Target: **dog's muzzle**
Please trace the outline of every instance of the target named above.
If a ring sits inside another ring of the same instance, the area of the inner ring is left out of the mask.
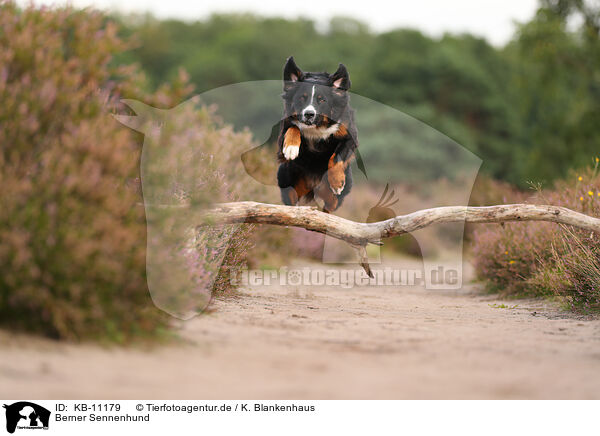
[[[302,118],[301,120],[304,124],[311,125],[313,124],[316,118],[316,111],[313,109],[308,108],[302,111]]]

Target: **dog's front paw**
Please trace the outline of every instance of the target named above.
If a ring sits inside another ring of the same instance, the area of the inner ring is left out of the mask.
[[[331,168],[328,172],[328,177],[329,185],[333,193],[337,195],[341,194],[345,186],[345,175],[343,171],[336,170],[335,168]]]
[[[295,146],[289,145],[291,146],[288,146],[283,149],[283,153],[284,157],[288,160],[294,160],[299,154],[299,146]]]
[[[331,187],[332,191],[337,195],[340,195],[342,192],[345,186],[345,183],[341,185],[341,187],[336,188],[332,186]]]

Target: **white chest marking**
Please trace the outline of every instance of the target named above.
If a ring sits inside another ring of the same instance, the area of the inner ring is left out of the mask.
[[[312,125],[309,126],[297,121],[292,122],[301,130],[302,136],[311,141],[319,140],[323,140],[334,134],[338,131],[340,124],[336,123],[328,127],[319,127]]]

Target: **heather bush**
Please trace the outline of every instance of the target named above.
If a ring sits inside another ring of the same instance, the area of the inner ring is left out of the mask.
[[[185,76],[150,93],[144,77],[135,66],[116,65],[113,57],[128,47],[117,35],[117,28],[98,12],[28,7],[20,10],[13,2],[0,2],[0,184],[2,188],[2,207],[0,211],[0,327],[74,340],[96,338],[125,341],[133,337],[158,334],[168,326],[168,318],[152,304],[146,283],[146,227],[141,195],[135,181],[139,179],[141,136],[118,123],[110,114],[126,111],[120,102],[122,98],[137,98],[153,106],[173,107],[192,92]],[[246,246],[233,244],[227,255],[232,263],[240,262]]]
[[[492,289],[504,295],[521,295],[525,294],[557,297],[576,310],[584,311],[600,309],[600,238],[595,234],[568,226],[542,222],[526,223],[507,223],[503,225],[489,225],[475,230],[472,254],[477,275]],[[593,167],[571,173],[565,180],[559,181],[549,190],[538,189],[526,202],[537,204],[548,204],[566,207],[596,217],[600,215],[600,176],[598,172],[598,158]]]
[[[256,146],[249,131],[236,132],[215,114],[216,108],[203,106],[199,98],[195,97],[170,110],[160,110],[136,101],[126,100],[127,104],[133,108],[135,116],[117,116],[121,122],[145,133],[144,148],[141,163],[141,178],[148,231],[147,265],[149,286],[154,302],[162,309],[181,318],[188,318],[204,309],[214,294],[223,295],[231,291],[231,277],[235,270],[245,266],[247,253],[252,246],[252,225],[221,225],[217,222],[201,227],[202,213],[216,203],[256,198],[261,198],[267,188],[262,183],[257,183],[244,171],[241,153]]]

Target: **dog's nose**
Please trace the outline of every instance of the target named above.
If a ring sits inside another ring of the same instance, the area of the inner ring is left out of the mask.
[[[316,115],[316,111],[312,109],[306,109],[303,111],[303,115],[304,121],[313,121]]]

